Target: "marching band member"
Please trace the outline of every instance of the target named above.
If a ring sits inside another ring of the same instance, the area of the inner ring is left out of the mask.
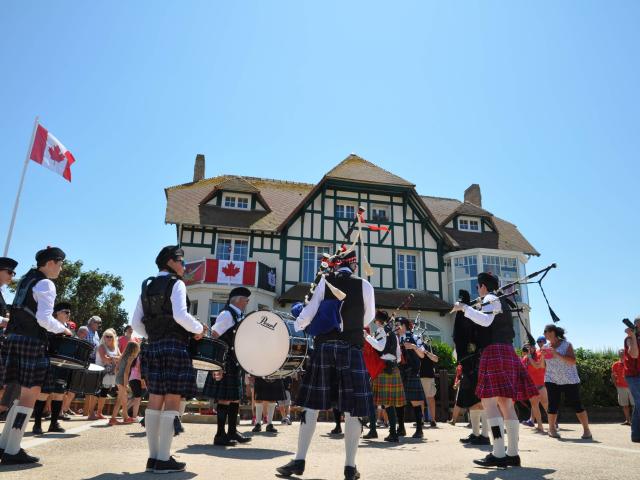
[[[511,313],[509,307],[504,300],[489,292],[497,290],[499,285],[498,278],[490,273],[483,272],[478,275],[478,292],[483,301],[482,310],[476,310],[470,306],[459,302],[455,304],[453,311],[461,311],[468,318],[478,325],[489,328],[491,333],[490,344],[483,350],[480,361],[476,394],[481,400],[488,417],[488,424],[491,428],[493,440],[493,452],[488,454],[484,459],[474,460],[476,464],[485,467],[493,467],[520,466],[520,458],[518,452],[519,423],[513,402],[526,400],[537,395],[537,391],[516,354],[512,344],[515,335]],[[506,426],[508,445],[505,453],[503,431]]]
[[[300,475],[304,472],[306,455],[314,433],[319,411],[331,409],[333,402],[345,416],[345,444],[346,454],[344,472],[345,480],[360,478],[355,461],[361,430],[359,418],[368,416],[371,399],[371,390],[362,352],[364,341],[363,328],[373,320],[375,313],[374,289],[369,282],[353,275],[358,268],[355,252],[349,251],[341,255],[339,269],[320,280],[312,297],[295,322],[296,331],[304,330],[314,321],[320,312],[332,318],[338,327],[315,336],[313,352],[301,383],[297,404],[304,407],[299,432],[297,453],[292,461],[276,470],[283,476]],[[342,302],[338,300],[330,287],[325,288],[328,282],[347,295]]]
[[[3,336],[4,330],[8,325],[9,317],[9,308],[5,301],[2,292],[2,287],[11,283],[16,274],[15,270],[19,262],[7,257],[0,257],[0,336]],[[9,406],[13,402],[13,398],[4,398],[5,389],[4,386],[4,353],[0,344],[0,396],[3,400],[0,404],[0,413],[4,415]]]
[[[217,403],[217,430],[214,440],[214,445],[223,446],[234,446],[238,443],[247,443],[252,439],[244,436],[237,431],[239,405],[243,391],[242,386],[243,372],[237,360],[234,349],[235,337],[237,326],[242,319],[244,310],[248,304],[251,291],[244,287],[238,287],[231,290],[227,304],[217,317],[212,329],[212,337],[220,339],[230,347],[227,356],[221,380],[212,372],[208,374],[202,395],[218,402]],[[228,429],[225,434],[225,425],[228,421]]]
[[[149,452],[146,468],[147,472],[164,473],[183,471],[186,467],[185,463],[176,461],[170,453],[174,432],[174,418],[178,416],[181,396],[194,397],[196,390],[196,372],[193,368],[188,349],[190,338],[200,339],[206,330],[205,326],[188,313],[189,302],[185,285],[181,278],[184,273],[183,250],[177,246],[167,246],[162,249],[155,260],[159,271],[157,276],[145,280],[132,319],[132,326],[139,335],[148,339],[147,347],[143,351],[142,366],[149,393],[149,400],[145,415],[145,426]]]
[[[460,439],[460,443],[476,445],[490,445],[489,430],[486,416],[480,400],[475,393],[478,377],[478,370],[482,351],[490,342],[490,329],[479,326],[466,317],[463,311],[458,311],[454,320],[453,339],[457,357],[462,368],[462,374],[456,399],[456,406],[469,410],[469,415],[472,428],[472,432],[469,436]],[[465,290],[459,290],[459,299],[463,303],[468,305],[471,301],[469,292]],[[482,420],[482,431],[480,430],[481,418]]]
[[[53,280],[59,277],[66,254],[58,247],[48,247],[37,252],[35,257],[37,268],[31,269],[21,280],[17,288],[10,314],[10,320],[7,330],[7,348],[5,364],[5,383],[18,383],[21,387],[20,399],[9,411],[0,443],[3,465],[37,463],[39,459],[26,453],[20,445],[35,403],[45,382],[49,365],[49,358],[47,350],[47,333],[63,333],[71,337],[72,333],[52,316],[56,295],[56,289]]]
[[[254,381],[256,408],[256,424],[252,431],[255,432],[261,432],[262,428],[263,412],[266,406],[267,418],[267,424],[265,431],[269,433],[277,433],[277,429],[273,426],[273,419],[276,407],[276,402],[283,402],[286,398],[284,384],[282,379],[268,380],[259,377],[255,377]]]
[[[425,404],[424,390],[420,381],[420,372],[421,360],[425,355],[425,348],[421,345],[422,341],[412,334],[412,323],[408,318],[402,317],[397,317],[396,322],[403,361],[400,364],[400,371],[406,399],[407,403],[411,404],[416,422],[416,430],[411,438],[423,438],[423,416],[422,412]],[[399,426],[398,431],[398,436],[406,436],[404,424],[404,407],[401,407],[398,411]]]
[[[374,319],[377,329],[375,336],[367,335],[366,340],[379,354],[381,359],[385,361],[385,370],[373,380],[373,389],[374,405],[384,405],[389,421],[389,434],[384,440],[389,442],[398,443],[399,439],[396,428],[396,408],[403,409],[406,401],[401,375],[398,366],[398,360],[401,356],[401,348],[397,337],[392,327],[387,324],[389,316],[386,311],[377,311]],[[375,418],[372,428],[375,428]],[[372,438],[366,436],[363,438]]]

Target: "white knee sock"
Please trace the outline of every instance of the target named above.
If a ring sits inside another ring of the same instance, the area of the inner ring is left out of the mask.
[[[5,450],[7,445],[8,440],[14,419],[15,419],[16,409],[18,405],[19,401],[15,400],[12,405],[8,411],[5,424],[3,430],[2,435],[0,438],[0,449]]]
[[[316,426],[319,411],[312,409],[303,409],[298,439],[298,446],[295,460],[305,460]]]
[[[145,426],[146,434],[149,450],[149,458],[156,459],[158,458],[158,434],[161,411],[149,409],[147,408],[145,412]]]
[[[13,409],[16,411],[9,435],[5,453],[10,455],[14,455],[18,453],[20,449],[20,444],[27,427],[30,418],[34,408],[30,408],[16,405]],[[17,421],[18,425],[15,425]]]
[[[504,421],[502,417],[497,417],[488,419],[488,424],[491,428],[491,434],[493,441],[493,456],[500,458],[505,458],[504,426]]]
[[[470,410],[469,414],[470,416],[470,420],[472,428],[472,433],[476,436],[480,435],[480,419],[482,414],[482,410]]]
[[[345,448],[346,452],[345,461],[345,466],[356,467],[355,460],[361,432],[361,424],[358,417],[353,417],[347,412],[345,412]]]
[[[519,420],[507,420],[504,422],[507,432],[507,449],[506,451],[507,455],[512,456],[518,455],[519,429]]]
[[[179,414],[180,418],[183,414],[184,415],[187,403],[187,401],[185,400],[181,400],[180,403],[178,416]]]
[[[490,435],[489,430],[488,418],[487,414],[485,410],[481,410],[482,430],[481,435],[487,438],[489,438]]]
[[[174,418],[178,415],[179,411],[165,411],[161,413],[159,420],[158,439],[158,454],[157,459],[163,461],[169,461],[171,445],[174,435]]]
[[[262,423],[263,415],[263,404],[261,401],[260,403],[256,405],[256,424],[260,424]]]
[[[268,404],[267,417],[267,424],[272,424],[276,407],[276,403],[270,403]]]

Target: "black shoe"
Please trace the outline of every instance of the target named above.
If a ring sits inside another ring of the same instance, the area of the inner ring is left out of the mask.
[[[167,461],[156,460],[153,472],[159,474],[163,474],[184,471],[186,467],[186,463],[176,461],[172,455]]]
[[[12,455],[5,453],[3,454],[2,459],[0,463],[3,465],[10,465],[25,464],[38,463],[40,458],[33,456],[27,454],[24,449],[20,449],[18,453],[14,455]]]
[[[293,460],[285,465],[276,469],[279,474],[285,476],[298,475],[302,475],[304,471],[305,467],[305,460]]]
[[[213,444],[217,446],[236,446],[237,442],[229,438],[227,434],[224,434],[220,435],[215,435]]]
[[[423,432],[421,429],[417,429],[412,436],[412,438],[418,439],[422,439],[424,436]]]
[[[402,437],[406,436],[406,432],[404,428],[399,428],[397,431],[397,435],[398,437]]]
[[[399,438],[397,434],[389,434],[388,436],[384,438],[385,441],[393,443],[399,443]]]
[[[173,424],[174,424],[174,436],[178,436],[179,434],[184,432],[184,429],[181,422],[179,416],[175,416]]]
[[[148,459],[146,465],[145,473],[146,472],[153,472],[155,468],[156,460],[157,459],[149,458]]]
[[[507,467],[507,461],[506,456],[501,458],[496,457],[490,452],[485,458],[472,461],[476,464],[483,467]]]
[[[480,437],[481,436],[477,436],[472,433],[467,437],[466,437],[459,439],[460,442],[464,444],[475,444],[476,439]]]
[[[437,424],[436,422],[432,420],[431,422],[430,420],[430,427],[433,428],[437,428]]]
[[[43,433],[43,431],[40,424],[34,424],[32,431],[33,434],[36,435],[42,435]]]
[[[473,445],[491,445],[491,442],[489,437],[481,436],[483,435],[477,435],[479,436],[474,436],[476,437],[469,442],[469,443]]]
[[[70,421],[71,419],[71,418],[68,414],[64,413],[58,418],[61,420],[66,421]]]
[[[0,421],[2,422],[6,421],[7,416],[8,414],[8,410],[7,410],[0,412]]]
[[[57,422],[53,422],[55,423],[51,423],[48,429],[48,433],[64,433],[65,431],[65,429],[61,427],[59,423]]]
[[[265,430],[267,432],[272,433],[276,433],[279,431],[272,425],[274,424],[268,424]]]
[[[377,431],[375,430],[370,430],[368,433],[363,436],[363,439],[377,439],[378,437]]]
[[[506,465],[509,466],[516,467],[520,467],[521,465],[521,461],[519,455],[512,456],[506,455]]]
[[[338,435],[343,433],[341,428],[339,425],[332,430],[331,429],[330,434],[334,435]]]
[[[257,433],[262,431],[261,424],[262,423],[256,423],[256,424],[252,430],[252,432]]]
[[[236,431],[237,432],[230,433],[226,436],[228,436],[230,440],[234,441],[234,440],[238,443],[242,444],[247,443],[251,441],[251,437],[244,437],[243,435]]]
[[[360,478],[360,473],[358,472],[356,467],[346,466],[344,468],[344,476],[345,480],[356,480]]]

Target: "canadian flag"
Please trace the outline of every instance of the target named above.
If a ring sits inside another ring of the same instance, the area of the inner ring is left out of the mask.
[[[60,141],[44,128],[42,125],[38,124],[30,155],[30,159],[53,171],[71,183],[71,166],[75,161],[73,156]]]

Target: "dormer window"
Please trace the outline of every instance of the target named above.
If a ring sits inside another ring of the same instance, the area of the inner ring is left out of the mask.
[[[225,194],[223,200],[223,205],[225,208],[240,209],[249,209],[249,196],[234,195],[230,194]]]
[[[458,218],[458,229],[461,231],[480,232],[480,222],[478,219],[466,218]]]

